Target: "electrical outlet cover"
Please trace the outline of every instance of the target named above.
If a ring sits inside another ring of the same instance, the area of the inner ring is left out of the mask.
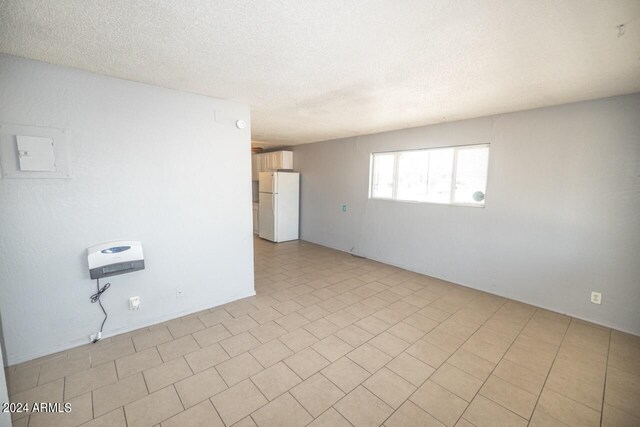
[[[598,292],[592,292],[591,295],[591,302],[595,304],[601,304],[602,300],[602,294]]]
[[[136,297],[131,297],[129,300],[129,309],[132,310],[139,310],[140,300],[138,296],[134,296]]]

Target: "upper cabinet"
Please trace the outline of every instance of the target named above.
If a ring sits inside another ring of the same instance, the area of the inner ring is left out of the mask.
[[[276,151],[274,152],[260,153],[252,155],[252,180],[259,180],[259,172],[271,172],[286,169],[293,169],[293,151]]]

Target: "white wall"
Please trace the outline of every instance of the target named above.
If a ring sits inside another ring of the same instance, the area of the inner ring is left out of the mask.
[[[479,289],[635,333],[640,334],[640,182],[640,94],[626,96],[326,142],[295,147],[296,169],[302,173],[301,234],[303,239]],[[491,143],[486,208],[478,208],[368,200],[368,173],[370,152],[480,143]],[[603,292],[603,303],[599,306],[589,302],[591,290]],[[348,203],[348,211],[342,214],[340,206]]]
[[[3,346],[1,341],[0,344],[0,405],[9,402],[8,390],[7,387],[4,369],[3,368]],[[11,416],[9,412],[0,412],[0,427],[11,427]]]
[[[88,246],[112,239],[138,239],[143,242],[147,270],[109,278],[112,285],[102,298],[109,315],[104,334],[108,336],[254,294],[253,282],[250,127],[241,131],[234,126],[235,119],[250,120],[248,106],[117,79],[0,54],[0,122],[66,128],[74,179],[64,180],[0,179],[0,309],[7,361],[11,364],[88,342],[89,334],[96,332],[103,317],[98,305],[88,302],[96,284],[89,279],[85,250]],[[128,311],[128,297],[140,295],[142,308],[137,312]],[[176,286],[183,286],[185,297],[176,300]],[[216,123],[214,112],[218,111],[225,118]]]

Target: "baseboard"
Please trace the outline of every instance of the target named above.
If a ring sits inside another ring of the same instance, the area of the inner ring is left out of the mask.
[[[103,334],[103,339],[112,337],[150,326],[201,311],[221,306],[238,300],[256,295],[255,288],[252,292],[231,297],[224,300],[218,304],[214,305],[204,305],[195,307],[185,310],[153,318],[131,327],[125,327],[111,331],[107,334]],[[87,338],[83,337],[53,349],[24,354],[14,355],[7,354],[7,358],[4,361],[6,367],[11,366],[42,357],[72,349],[89,343]]]

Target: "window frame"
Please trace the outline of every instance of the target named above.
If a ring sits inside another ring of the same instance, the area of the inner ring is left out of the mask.
[[[476,144],[452,146],[445,146],[425,148],[374,152],[370,153],[369,181],[368,198],[372,200],[390,201],[404,203],[428,204],[458,206],[480,208],[485,208],[487,200],[487,192],[489,173],[490,151],[490,143],[484,143],[482,144]],[[441,202],[397,199],[398,182],[398,170],[400,153],[424,151],[434,151],[443,149],[453,149],[453,158],[451,186],[449,201],[444,203]],[[455,202],[456,181],[458,157],[458,151],[468,149],[479,149],[482,148],[487,148],[487,173],[483,203],[469,203]],[[373,181],[375,172],[374,167],[374,156],[385,154],[394,154],[392,197],[377,197],[373,195]]]

